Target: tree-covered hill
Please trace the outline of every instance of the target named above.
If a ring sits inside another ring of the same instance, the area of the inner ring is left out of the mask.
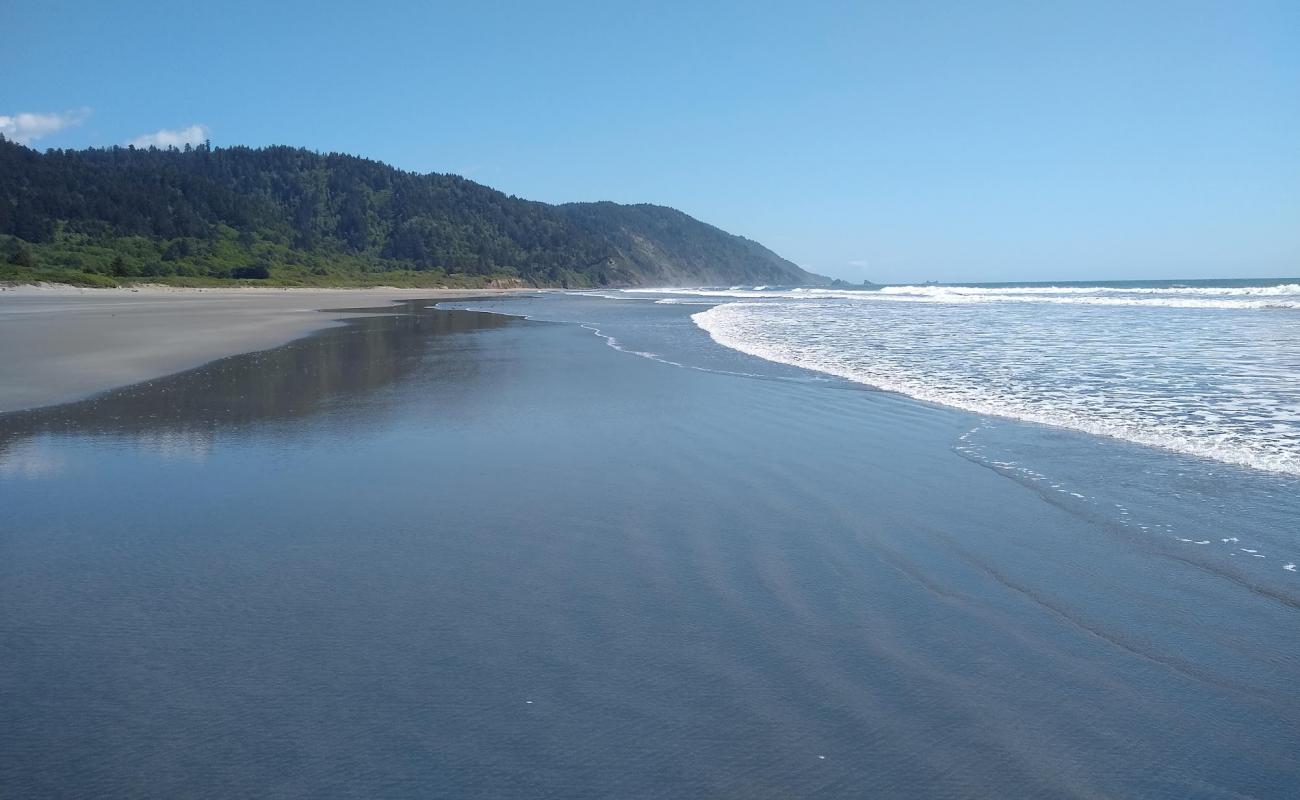
[[[0,262],[0,278],[94,283],[146,279],[198,284],[238,278],[292,284],[484,285],[489,282],[546,286],[664,285],[736,283],[800,284],[822,281],[752,241],[729,234],[667,207],[589,203],[556,206],[517,198],[455,175],[415,174],[364,158],[285,147],[153,149],[121,148],[36,151],[0,138]]]
[[[807,273],[756,242],[731,234],[699,221],[676,209],[646,204],[622,205],[610,202],[566,204],[558,207],[573,222],[589,234],[613,245],[617,253],[616,262],[627,266],[634,278],[629,282],[647,285],[669,286],[759,284],[793,285],[829,282],[826,278]]]

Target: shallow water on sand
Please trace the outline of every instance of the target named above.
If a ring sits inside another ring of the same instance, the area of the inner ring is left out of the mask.
[[[1300,740],[1296,598],[1281,569],[1277,579],[1187,554],[1197,547],[1080,509],[1000,465],[1050,462],[1073,487],[1095,482],[1095,458],[1042,456],[1049,430],[989,427],[980,419],[717,349],[671,305],[611,322],[624,349],[648,354],[664,332],[683,347],[658,360],[621,353],[585,329],[408,305],[402,315],[364,318],[272,351],[244,356],[72,405],[0,417],[0,791],[0,795],[592,797],[1001,796],[1287,797],[1295,791]],[[1134,488],[1128,514],[1163,519],[1168,511]],[[1262,536],[1285,540],[1275,518],[1236,509]]]

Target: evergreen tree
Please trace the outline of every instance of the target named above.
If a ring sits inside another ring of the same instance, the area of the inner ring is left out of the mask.
[[[36,267],[36,261],[29,247],[20,244],[9,258],[9,262],[19,267],[30,269]]]

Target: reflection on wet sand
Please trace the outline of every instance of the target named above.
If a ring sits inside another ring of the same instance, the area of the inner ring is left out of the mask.
[[[43,435],[78,434],[125,438],[166,458],[205,459],[218,433],[237,433],[254,425],[300,419],[339,404],[351,404],[411,377],[434,349],[449,346],[443,337],[513,325],[518,321],[498,315],[431,309],[431,301],[407,301],[391,307],[330,310],[329,314],[366,314],[278,348],[221,359],[196,369],[119,389],[78,402],[0,415],[0,476],[42,477],[59,471],[60,465],[40,443]],[[366,414],[351,415],[349,422],[364,426],[383,418],[387,406],[378,395],[365,404]],[[455,337],[454,346],[462,350],[476,347],[473,337]],[[474,359],[457,359],[458,369],[473,369]]]

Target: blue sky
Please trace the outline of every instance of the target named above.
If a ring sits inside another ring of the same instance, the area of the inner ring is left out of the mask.
[[[555,202],[604,199],[665,204],[761,242],[813,271],[853,280],[1015,280],[1286,276],[1300,273],[1300,2],[765,3],[474,2],[460,3],[111,3],[7,0],[0,4],[0,129],[41,149],[210,137],[214,144],[289,144],[359,154],[416,171],[456,172],[516,195]]]

